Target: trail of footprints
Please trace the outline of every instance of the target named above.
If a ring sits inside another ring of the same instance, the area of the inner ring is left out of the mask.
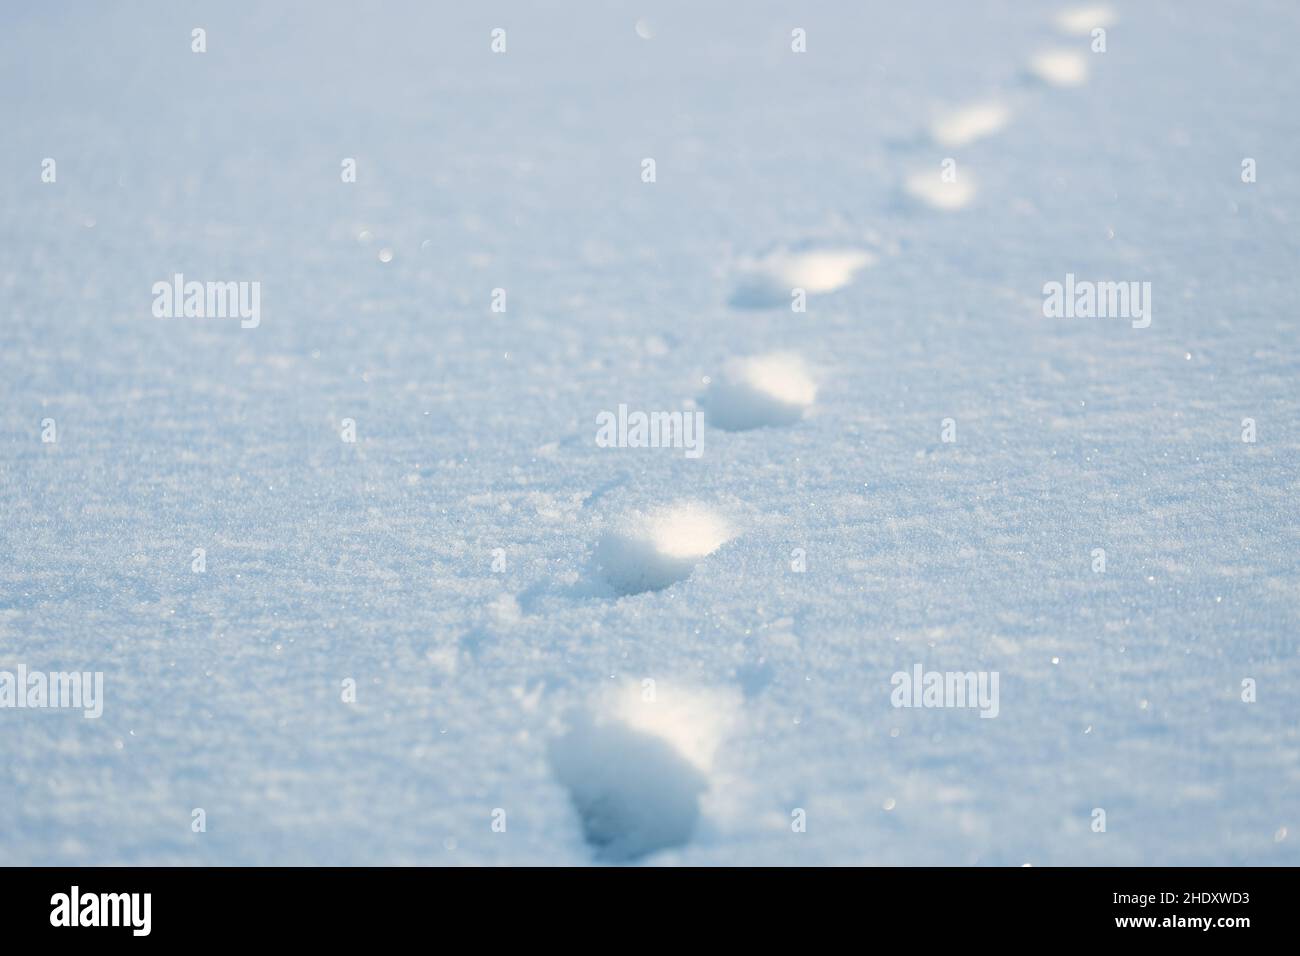
[[[717,510],[697,501],[683,500],[648,510],[631,510],[618,517],[601,535],[592,560],[597,574],[620,596],[660,590],[688,577],[696,563],[737,535],[731,521]],[[730,360],[716,379],[711,379],[701,401],[711,425],[729,432],[795,424],[803,418],[816,398],[816,383],[800,356],[777,352]]]
[[[955,109],[936,118],[928,129],[928,142],[944,148],[960,148],[996,134],[1009,125],[1015,114],[1009,96],[1002,95],[983,99]],[[978,181],[966,170],[946,165],[951,158],[945,158],[945,165],[936,171],[933,163],[915,170],[904,178],[903,191],[913,201],[939,211],[954,211],[967,207],[978,194]],[[1043,49],[1031,57],[1025,65],[1022,76],[1031,88],[1070,88],[1085,85],[1089,71],[1089,55],[1076,40],[1072,45]],[[1056,26],[1060,32],[1076,38],[1091,38],[1092,31],[1111,26],[1116,18],[1109,7],[1099,5],[1066,10],[1057,17]]]
[[[569,793],[585,838],[599,861],[626,862],[690,842],[701,814],[700,802],[710,790],[713,755],[739,717],[738,695],[665,687],[667,700],[629,684],[568,716],[552,739],[547,753],[553,774]],[[659,591],[689,577],[694,567],[742,532],[730,517],[704,503],[686,499],[648,510],[628,510],[606,527],[593,549],[594,572],[619,597]],[[712,427],[732,432],[797,425],[813,406],[818,391],[814,375],[798,354],[772,353],[735,358],[710,380],[700,402]],[[841,289],[877,260],[871,252],[854,248],[808,245],[778,249],[739,263],[730,305],[738,309],[790,308],[792,289],[819,296]],[[1015,116],[1005,96],[981,99],[936,117],[923,140],[932,145],[955,150],[1000,133]],[[903,176],[903,192],[912,200],[937,211],[950,212],[967,207],[977,194],[977,183],[966,171],[949,178],[931,164]],[[1026,63],[1024,77],[1037,86],[1068,88],[1086,84],[1090,62],[1076,46],[1041,50]],[[1115,22],[1108,6],[1088,6],[1065,11],[1055,21],[1059,31],[1082,38]]]

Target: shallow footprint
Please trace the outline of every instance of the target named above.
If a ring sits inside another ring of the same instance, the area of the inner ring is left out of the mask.
[[[565,732],[551,741],[547,754],[556,779],[567,789],[582,826],[584,837],[599,859],[611,862],[630,862],[657,851],[685,845],[692,839],[701,816],[701,800],[711,788],[714,755],[736,720],[739,703],[734,692],[684,688],[668,682],[641,681],[605,691],[592,711],[571,715]]]

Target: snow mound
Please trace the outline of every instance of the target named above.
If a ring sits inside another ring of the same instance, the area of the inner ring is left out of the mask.
[[[1041,52],[1032,58],[1029,64],[1029,72],[1038,79],[1055,87],[1075,87],[1083,85],[1087,81],[1088,65],[1086,57],[1077,51],[1060,49]]]
[[[1011,111],[1005,104],[993,101],[972,104],[939,117],[931,127],[931,135],[935,142],[944,146],[962,146],[998,132],[1007,125],[1011,117]]]
[[[694,833],[701,814],[700,799],[709,789],[709,773],[715,752],[730,725],[735,702],[725,694],[687,691],[659,686],[660,682],[649,680],[625,684],[595,709],[572,718],[565,733],[551,741],[548,760],[557,779],[567,790],[582,825],[584,837],[599,859],[611,862],[633,861],[657,851],[687,844]]]
[[[849,284],[858,271],[872,264],[875,260],[873,255],[863,250],[846,248],[795,251],[784,250],[747,262],[742,266],[740,279],[730,301],[733,306],[743,308],[765,308],[790,305],[793,290],[800,289],[811,295],[833,292]]]
[[[945,181],[938,170],[923,170],[910,175],[904,183],[904,189],[909,196],[931,208],[946,211],[954,211],[964,208],[973,200],[976,194],[976,189],[968,173],[963,172],[952,181]]]
[[[1071,35],[1088,36],[1094,28],[1107,28],[1114,24],[1116,17],[1113,8],[1106,5],[1090,5],[1065,10],[1058,15],[1056,22],[1060,30]]]
[[[816,399],[816,385],[801,358],[790,353],[772,353],[733,360],[727,364],[722,375],[710,383],[709,389],[702,400],[709,423],[730,432],[769,426],[789,425],[798,422]]]
[[[697,562],[715,550],[734,536],[727,522],[711,509],[694,502],[684,502],[647,512],[633,512],[603,534],[596,548],[595,563],[606,581],[623,595],[662,589],[688,577]]]

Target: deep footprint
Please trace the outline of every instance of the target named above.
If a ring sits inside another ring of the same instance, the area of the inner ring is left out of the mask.
[[[630,862],[660,850],[685,845],[691,838],[700,815],[699,797],[708,789],[706,777],[668,741],[616,721],[597,722],[585,717],[563,736],[553,741],[549,749],[550,763],[557,778],[567,790],[580,819],[585,840],[593,848],[598,859],[610,862]]]

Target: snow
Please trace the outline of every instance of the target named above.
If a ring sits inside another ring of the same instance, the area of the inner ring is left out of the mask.
[[[1220,3],[1114,3],[1105,53],[1057,19],[1074,4],[706,4],[261,4],[8,5],[0,34],[4,135],[0,165],[0,670],[104,672],[102,717],[71,709],[0,709],[0,864],[1300,864],[1300,562],[1296,235],[1300,8],[1264,0],[1245,18]],[[1042,316],[1042,287],[1067,276],[1152,283],[1152,322]],[[151,284],[179,273],[198,282],[260,282],[260,322],[151,316]],[[595,416],[623,405],[645,411],[705,410],[704,449],[597,447]],[[998,717],[959,708],[891,706],[891,674],[998,671]],[[977,137],[936,137],[932,121],[983,102],[1004,104],[1007,121]],[[904,188],[916,172],[937,188],[947,158],[971,194],[961,209],[937,208]],[[1044,49],[1069,55],[1074,86],[1026,78],[1025,67]],[[748,267],[759,262],[769,298],[735,302]],[[807,311],[792,309],[794,280],[807,283]],[[508,31],[508,53],[491,52],[492,29]],[[207,29],[207,53],[190,52],[194,27]],[[615,556],[617,587],[596,555]]]

